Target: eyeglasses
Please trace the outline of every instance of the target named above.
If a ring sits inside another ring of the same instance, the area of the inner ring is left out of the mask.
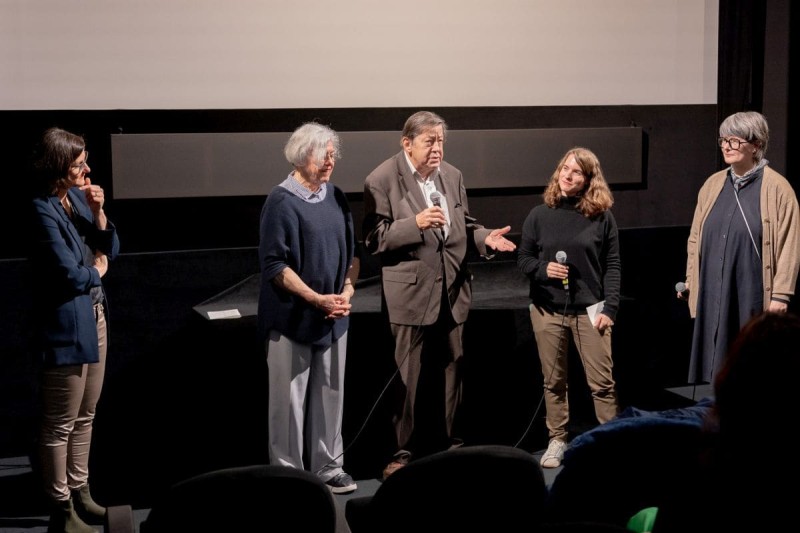
[[[70,165],[70,169],[77,169],[80,171],[86,169],[88,169],[88,162],[89,152],[85,150],[85,157],[83,162],[76,164]]]
[[[727,143],[731,149],[735,150],[739,149],[741,144],[749,144],[749,141],[741,140],[736,138],[732,138],[718,137],[718,145],[722,148]]]

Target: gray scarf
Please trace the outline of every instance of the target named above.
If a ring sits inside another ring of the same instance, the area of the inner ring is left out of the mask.
[[[730,166],[730,174],[732,183],[737,191],[739,190],[753,180],[761,169],[769,163],[765,158],[762,158],[756,165],[742,176],[738,176]]]

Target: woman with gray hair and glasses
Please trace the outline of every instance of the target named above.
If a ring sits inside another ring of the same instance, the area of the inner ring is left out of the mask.
[[[800,263],[800,214],[794,190],[786,179],[770,167],[765,157],[769,139],[769,130],[766,118],[760,112],[735,112],[720,124],[718,142],[727,167],[709,177],[700,190],[687,244],[686,291],[678,293],[678,297],[688,301],[690,314],[695,320],[688,383],[710,383],[725,358],[729,345],[744,324],[753,316],[765,311],[785,313],[794,294]]]

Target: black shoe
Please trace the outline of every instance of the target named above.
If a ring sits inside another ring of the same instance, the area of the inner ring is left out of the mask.
[[[357,489],[357,485],[349,474],[342,472],[325,482],[333,494],[344,494],[352,492]]]

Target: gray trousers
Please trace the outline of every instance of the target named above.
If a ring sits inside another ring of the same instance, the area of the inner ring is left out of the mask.
[[[326,349],[321,349],[305,344],[295,342],[277,332],[272,331],[266,344],[269,379],[268,431],[270,464],[278,464],[304,469],[303,454],[305,448],[308,461],[308,470],[327,481],[342,471],[343,457],[343,441],[341,432],[344,400],[344,380],[347,340],[347,333]]]

